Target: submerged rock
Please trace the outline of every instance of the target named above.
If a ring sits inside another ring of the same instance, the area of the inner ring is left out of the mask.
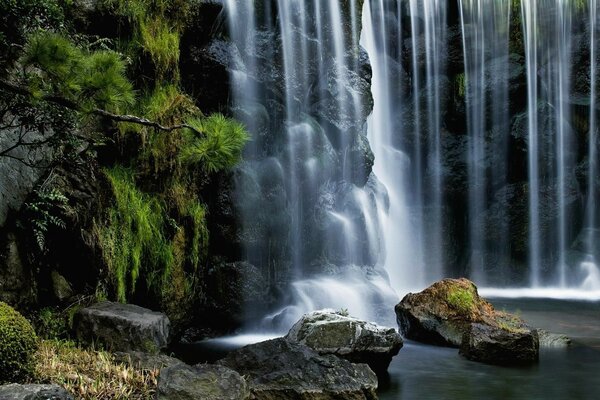
[[[322,354],[332,354],[346,359],[354,363],[365,363],[378,374],[386,371],[393,357],[397,355],[403,344],[402,338],[394,328],[386,328],[342,314],[333,310],[321,310],[304,315],[291,329],[286,337],[290,341],[303,344]]]
[[[65,389],[60,386],[52,384],[29,384],[25,385],[15,384],[0,385],[0,399],[5,400],[75,400]]]
[[[306,346],[280,338],[247,346],[232,352],[218,363],[234,370],[247,378],[253,400],[264,400],[331,400],[337,399],[354,400],[376,400],[377,378],[374,372],[365,364],[353,364],[348,361],[332,355],[321,355]]]
[[[538,360],[539,354],[539,343],[538,334],[535,329],[520,328],[518,329],[507,329],[481,324],[473,323],[465,334],[460,349],[459,353],[463,356],[470,360],[493,364],[506,365],[523,364]]]
[[[464,279],[445,279],[436,283],[419,293],[406,295],[396,307],[397,320],[404,337],[431,344],[461,348],[460,354],[472,360],[496,364],[510,364],[537,361],[539,352],[539,342],[537,330],[533,329],[517,316],[495,310],[491,304],[479,296],[475,285],[471,281]]]
[[[236,372],[228,368],[217,365],[202,365],[190,366],[182,363],[161,370],[158,382],[156,400],[246,400],[249,396],[249,392],[245,380]]]
[[[80,310],[74,316],[74,328],[77,338],[84,343],[100,342],[113,351],[140,351],[152,353],[157,353],[168,345],[170,332],[170,321],[165,314],[130,304],[124,304],[109,302],[102,302]]]

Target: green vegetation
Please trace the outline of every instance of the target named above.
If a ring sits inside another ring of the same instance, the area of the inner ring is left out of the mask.
[[[168,277],[173,260],[173,249],[166,237],[165,220],[166,215],[165,206],[158,198],[141,192],[136,186],[132,171],[118,166],[104,171],[112,187],[115,199],[114,206],[108,210],[108,224],[99,231],[100,244],[103,250],[103,254],[117,288],[117,296],[120,301],[127,301],[127,294],[134,293],[137,281],[143,269],[149,288],[161,281],[164,277]]]
[[[451,289],[448,294],[446,300],[449,306],[457,311],[462,314],[471,314],[473,309],[475,305],[475,297],[473,291],[465,288],[456,287]]]
[[[28,378],[32,375],[34,368],[34,355],[38,345],[37,337],[31,325],[21,314],[5,303],[0,302],[0,384],[4,382],[19,382]]]
[[[21,60],[22,67],[27,73],[26,79],[28,85],[36,96],[40,97],[45,94],[58,95],[76,103],[83,109],[100,108],[118,112],[124,109],[134,101],[132,86],[126,76],[126,66],[119,54],[112,51],[98,51],[88,52],[77,47],[63,36],[49,32],[38,32],[30,37]]]
[[[60,213],[61,209],[68,203],[68,199],[56,189],[47,190],[43,188],[34,192],[33,199],[29,202],[25,203],[25,214],[30,226],[29,227],[40,252],[46,252],[46,234],[51,227],[62,229],[66,227],[65,222],[61,217]]]
[[[227,169],[232,167],[241,159],[241,151],[248,138],[247,134],[243,126],[237,122],[226,118],[222,115],[216,114],[203,119],[190,121],[190,124],[194,126],[199,130],[205,133],[205,137],[199,138],[190,132],[186,132],[185,145],[181,153],[181,161],[187,164],[200,164],[207,172],[212,173]]]
[[[467,87],[466,76],[464,72],[455,76],[455,83],[456,91],[461,98],[464,98],[466,94]]]

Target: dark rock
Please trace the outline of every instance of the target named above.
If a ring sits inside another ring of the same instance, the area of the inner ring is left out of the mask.
[[[109,302],[102,302],[80,310],[75,314],[73,325],[78,340],[87,343],[101,342],[109,349],[113,351],[141,351],[155,353],[169,344],[170,324],[168,317],[162,313],[156,312],[134,305]]]
[[[472,282],[464,279],[445,279],[436,283],[419,293],[408,293],[395,308],[401,333],[407,338],[431,344],[455,347],[460,346],[464,334],[473,322],[482,322],[494,319],[494,310],[492,305],[478,296],[476,287]]]
[[[531,328],[519,317],[503,312],[496,311],[491,304],[479,296],[475,285],[469,280],[463,279],[445,279],[434,284],[420,293],[406,295],[396,307],[396,312],[401,331],[408,338],[427,343],[461,348],[460,353],[469,359],[494,364],[517,364],[537,360],[539,352],[539,342],[537,330]]]
[[[37,296],[36,284],[33,272],[27,263],[24,263],[20,252],[20,243],[17,237],[14,233],[8,233],[4,239],[0,243],[0,301],[13,305],[19,308],[30,306],[36,302]]]
[[[0,385],[0,399],[5,400],[74,400],[74,398],[63,388],[57,385],[51,384],[29,384],[25,385],[15,384]]]
[[[304,315],[291,329],[285,339],[306,345],[321,354],[332,354],[346,359],[354,363],[365,363],[378,374],[386,371],[393,357],[397,355],[403,344],[401,336],[392,328],[386,328],[342,314],[333,310],[321,310]]]
[[[156,398],[158,400],[241,400],[249,398],[249,392],[245,380],[236,372],[223,366],[215,365],[202,365],[190,366],[183,364],[176,365],[162,369],[159,377]]]
[[[73,291],[69,283],[61,274],[56,271],[51,271],[51,277],[54,296],[55,296],[57,300],[62,301],[66,300],[73,295]]]
[[[256,309],[268,302],[268,288],[265,284],[265,278],[259,269],[253,265],[246,262],[234,262],[232,263],[215,263],[208,271],[206,279],[207,311],[207,318],[214,319],[213,323],[217,325],[223,324],[237,326],[252,318],[247,312]]]
[[[525,364],[537,361],[539,356],[539,343],[538,334],[535,329],[504,329],[488,325],[474,323],[464,335],[459,353],[463,356],[470,360],[493,364],[506,365]]]
[[[152,370],[166,368],[182,364],[184,364],[184,362],[176,358],[161,354],[154,354],[137,351],[130,352],[117,352],[113,355],[116,362],[126,364],[138,369],[148,370]]]
[[[252,397],[258,400],[280,400],[284,399],[305,400],[331,400],[338,399],[353,400],[376,399],[377,377],[366,364],[353,364],[348,361],[332,355],[320,355],[306,346],[290,342],[285,339],[281,338],[247,346],[233,352],[218,363],[235,370],[247,378]]]

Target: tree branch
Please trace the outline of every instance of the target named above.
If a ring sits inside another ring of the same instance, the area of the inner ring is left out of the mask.
[[[145,118],[132,115],[115,114],[103,109],[96,108],[89,110],[85,110],[77,103],[61,96],[49,95],[42,95],[39,99],[59,105],[66,108],[85,113],[89,113],[112,120],[116,122],[124,122],[136,124],[154,128],[158,130],[169,132],[180,129],[190,129],[199,136],[204,136],[204,133],[189,124],[182,124],[167,126],[162,125],[157,122],[149,120]],[[32,98],[34,97],[33,93],[26,87],[19,86],[0,79],[0,88],[7,90],[13,93]]]

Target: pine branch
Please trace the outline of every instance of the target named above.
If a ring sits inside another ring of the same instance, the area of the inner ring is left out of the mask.
[[[60,96],[43,94],[39,99],[62,106],[69,109],[85,113],[89,113],[112,120],[116,122],[124,122],[136,124],[154,128],[158,130],[169,132],[180,129],[190,129],[199,136],[204,136],[204,133],[200,131],[196,128],[188,124],[181,124],[169,126],[165,126],[158,123],[139,116],[112,113],[106,110],[95,108],[88,110],[83,109],[80,105],[73,101]],[[0,79],[0,88],[16,94],[32,98],[36,96],[32,93],[28,88],[16,85]]]

